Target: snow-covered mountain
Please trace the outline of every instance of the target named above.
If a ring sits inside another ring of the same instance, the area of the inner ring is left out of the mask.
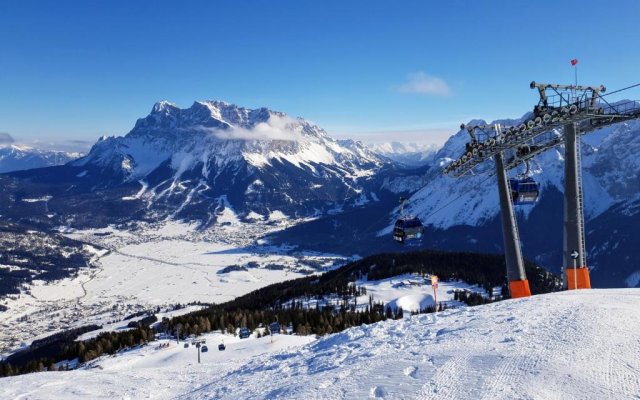
[[[640,232],[631,222],[639,218],[640,181],[637,174],[640,169],[640,121],[631,121],[610,126],[584,136],[582,143],[583,186],[587,237],[587,251],[590,255],[590,266],[595,269],[596,281],[603,285],[619,286],[637,272],[640,259],[632,253],[625,255],[627,261],[621,264],[612,262],[617,247]],[[500,235],[487,235],[488,230],[499,232],[499,203],[493,164],[489,163],[468,176],[457,178],[442,175],[442,167],[461,154],[468,139],[467,131],[460,131],[449,139],[444,146],[434,157],[434,166],[423,179],[428,183],[409,199],[408,211],[418,216],[433,229],[448,237],[437,239],[447,247],[485,247],[489,250],[500,251],[501,245]],[[563,148],[559,147],[536,157],[531,164],[532,175],[540,183],[541,191],[540,199],[535,205],[517,207],[525,255],[555,270],[562,264],[558,253],[561,249],[564,167]],[[517,121],[495,121],[504,124],[511,124]],[[513,176],[523,170],[509,172]],[[486,240],[487,236],[492,238],[493,244]]]
[[[199,212],[194,209],[205,207],[212,217],[217,208],[230,206],[245,217],[259,219],[275,218],[283,214],[289,216],[307,216],[321,213],[357,202],[365,202],[374,200],[363,188],[363,182],[373,175],[388,162],[356,142],[341,143],[329,138],[324,130],[300,118],[292,119],[281,113],[262,108],[253,110],[218,101],[194,102],[190,108],[181,109],[167,102],[158,102],[147,117],[139,120],[131,132],[124,137],[104,138],[95,145],[87,156],[71,164],[76,168],[87,168],[83,179],[92,180],[96,170],[112,172],[110,184],[139,182],[140,188],[134,197],[154,205],[161,204],[177,216]]]
[[[436,166],[429,174],[428,184],[411,198],[409,208],[414,213],[433,226],[444,229],[458,225],[480,226],[498,214],[499,206],[493,164],[489,163],[468,176],[456,178],[442,174],[442,167],[463,153],[465,144],[470,140],[466,131],[460,131],[449,139],[444,146],[434,157]],[[640,183],[633,172],[640,168],[640,157],[637,152],[640,147],[640,122],[634,121],[614,125],[603,129],[594,134],[596,140],[584,140],[582,146],[582,157],[586,220],[596,217],[616,203],[628,201],[640,193]],[[563,174],[564,163],[563,148],[559,147],[543,154],[534,159],[531,165],[532,176],[540,183],[542,198],[548,190],[563,191]],[[529,207],[523,207],[519,209],[525,217],[540,204]],[[510,171],[512,176],[524,171]],[[495,121],[502,124],[506,121]],[[588,135],[584,139],[591,139]]]
[[[133,129],[125,137],[102,137],[87,155],[63,167],[14,176],[27,177],[31,182],[54,183],[65,192],[50,187],[25,187],[27,191],[39,191],[37,198],[45,194],[53,198],[48,204],[51,211],[67,205],[56,203],[56,198],[73,196],[74,202],[80,196],[89,197],[96,207],[90,213],[103,208],[99,203],[106,201],[120,203],[116,208],[119,217],[160,219],[167,218],[198,220],[205,225],[215,222],[224,210],[231,210],[235,217],[244,221],[307,217],[339,212],[349,207],[378,200],[372,184],[381,170],[394,167],[390,160],[371,151],[359,142],[332,140],[323,129],[300,118],[294,119],[282,113],[263,108],[249,109],[219,101],[194,102],[190,108],[182,109],[166,101],[156,103],[148,116],[137,121]],[[58,209],[57,213],[69,215],[68,210]],[[86,215],[75,221],[88,219]]]
[[[640,229],[640,182],[637,177],[640,166],[640,121],[630,121],[610,126],[582,136],[582,158],[587,237],[588,264],[592,269],[592,281],[595,286],[605,287],[636,286],[640,284],[640,255],[634,248]],[[413,194],[406,204],[407,212],[418,216],[428,227],[422,247],[446,250],[502,253],[503,242],[500,221],[497,187],[493,162],[489,162],[463,178],[454,178],[443,174],[443,167],[461,154],[470,139],[466,131],[459,131],[450,138],[441,149],[431,156],[430,164],[417,173],[384,177],[383,188],[399,195]],[[535,261],[552,271],[559,272],[562,264],[563,200],[564,149],[560,147],[542,154],[531,162],[531,172],[541,186],[541,197],[535,205],[517,207],[520,234],[525,257]],[[297,244],[314,242],[305,232],[320,232],[325,239],[323,250],[340,251],[351,249],[362,254],[385,251],[399,251],[398,247],[391,239],[392,226],[399,211],[396,203],[392,211],[370,208],[368,213],[340,216],[328,221],[314,221],[291,229],[291,233],[276,234],[276,240],[284,240]],[[496,122],[506,125],[516,124],[519,120],[501,120]],[[343,244],[345,237],[357,237],[346,248]],[[371,230],[376,230],[378,237],[374,239],[368,236]],[[524,171],[521,169],[509,172],[512,176]],[[473,120],[469,124],[485,124],[480,120]]]
[[[11,145],[0,145],[0,173],[52,166],[61,165],[71,161],[80,157],[81,153],[37,149],[31,147],[9,144]]]
[[[440,146],[433,144],[404,143],[402,142],[393,141],[383,143],[369,144],[368,147],[373,151],[408,167],[417,167],[427,165],[440,147]]]
[[[146,118],[138,120],[132,131],[124,137],[101,138],[88,155],[73,165],[80,166],[90,165],[111,168],[126,181],[144,179],[165,162],[174,171],[176,180],[200,163],[202,177],[207,178],[227,168],[249,167],[256,169],[264,169],[279,164],[286,164],[318,174],[316,166],[333,166],[342,170],[348,179],[369,175],[368,169],[382,165],[382,159],[355,142],[348,148],[329,138],[324,130],[300,118],[292,119],[281,113],[262,108],[253,110],[218,101],[195,102],[190,108],[181,109],[170,103],[164,101],[156,104]]]

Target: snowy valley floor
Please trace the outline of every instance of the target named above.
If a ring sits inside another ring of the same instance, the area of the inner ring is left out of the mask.
[[[201,232],[186,224],[175,222],[167,222],[154,226],[143,226],[134,231],[106,228],[68,233],[69,237],[105,249],[97,252],[92,267],[81,270],[78,276],[53,282],[34,281],[27,293],[0,300],[0,304],[7,307],[8,311],[0,313],[0,358],[35,340],[66,329],[91,324],[106,325],[139,311],[160,308],[168,309],[174,304],[198,301],[209,303],[222,303],[270,284],[321,272],[344,264],[349,257],[300,251],[296,252],[286,246],[256,245],[253,240],[278,227],[238,224]],[[225,272],[230,265],[237,267]]]
[[[227,351],[217,352],[219,333],[206,336],[211,351],[203,355],[203,364],[196,364],[194,348],[184,349],[180,345],[158,350],[158,342],[118,356],[98,359],[93,369],[35,374],[0,379],[0,398],[28,399],[117,398],[132,399],[253,399],[257,398],[310,399],[412,398],[435,399],[638,399],[640,390],[640,289],[620,289],[556,293],[474,307],[448,310],[436,316],[426,315],[354,328],[307,343],[313,338],[278,335],[272,345],[270,338],[226,339]]]

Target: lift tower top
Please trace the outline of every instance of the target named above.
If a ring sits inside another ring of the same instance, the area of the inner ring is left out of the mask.
[[[463,154],[444,168],[444,173],[457,177],[465,175],[500,152],[505,152],[505,169],[512,169],[538,154],[564,143],[564,137],[560,133],[567,124],[575,123],[580,136],[611,124],[640,117],[640,103],[636,101],[628,101],[610,104],[603,96],[607,89],[602,85],[594,86],[562,85],[531,82],[530,88],[537,90],[540,97],[538,104],[534,106],[533,113],[530,117],[513,126],[502,126],[499,133],[492,125],[462,125],[461,128],[466,129],[471,138]]]

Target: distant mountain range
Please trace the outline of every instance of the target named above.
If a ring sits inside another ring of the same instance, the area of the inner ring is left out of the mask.
[[[80,153],[37,149],[32,147],[9,144],[5,145],[0,144],[0,173],[24,170],[59,165],[61,165],[78,158],[83,154]]]
[[[265,108],[249,109],[218,101],[202,101],[182,110],[169,102],[156,103],[147,117],[140,119],[125,137],[103,137],[87,155],[64,165],[0,175],[0,183],[7,189],[0,193],[0,215],[48,229],[68,225],[78,228],[170,219],[182,219],[197,222],[202,229],[220,224],[298,222],[298,226],[273,234],[268,240],[296,244],[306,248],[362,255],[402,249],[390,239],[390,227],[398,213],[398,196],[410,196],[406,210],[422,219],[428,228],[423,247],[450,250],[502,252],[497,191],[491,162],[471,176],[456,179],[442,175],[442,167],[459,155],[469,139],[465,130],[454,134],[439,151],[391,143],[372,148],[355,141],[331,139],[321,127]],[[637,286],[640,282],[640,256],[633,248],[640,229],[640,183],[637,172],[640,168],[640,122],[624,122],[583,137],[582,154],[589,264],[593,269],[592,278],[596,286]],[[561,265],[563,165],[562,148],[538,156],[531,164],[533,176],[541,183],[541,197],[535,205],[517,208],[525,256],[558,273]],[[419,154],[422,161],[413,163],[402,160],[403,155]],[[502,120],[505,125],[518,120]]]
[[[373,144],[367,145],[371,150],[392,160],[408,167],[419,167],[430,163],[440,146],[433,144],[404,143],[395,141]]]

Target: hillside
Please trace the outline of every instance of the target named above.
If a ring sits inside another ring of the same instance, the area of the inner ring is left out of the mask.
[[[29,286],[34,280],[45,281],[51,281],[76,276],[80,270],[89,267],[92,258],[101,253],[101,249],[86,244],[66,237],[57,233],[37,231],[20,225],[0,220],[0,284],[0,300],[9,295],[15,297],[20,295],[22,288],[28,292]],[[0,301],[0,310],[6,310]]]
[[[304,276],[343,264],[348,258],[329,254],[289,252],[285,246],[251,245],[251,241],[262,234],[261,227],[248,224],[241,226],[223,226],[216,230],[196,231],[191,224],[166,223],[152,226],[142,226],[134,230],[103,229],[57,233],[45,233],[9,224],[18,233],[4,232],[0,223],[0,243],[4,243],[4,251],[0,253],[0,276],[5,284],[1,293],[15,293],[6,297],[0,296],[0,323],[3,333],[0,337],[0,357],[39,337],[88,324],[102,325],[120,319],[134,312],[192,302],[221,303],[273,283]]]
[[[442,281],[438,297],[439,304],[445,307],[482,304],[502,297],[504,278],[504,264],[501,256],[465,253],[417,252],[402,254],[384,254],[368,257],[322,274],[286,280],[287,275],[275,275],[280,282],[268,285],[269,276],[261,274],[263,279],[248,283],[238,278],[244,275],[253,276],[259,273],[260,263],[253,261],[221,274],[219,285],[229,287],[229,295],[221,296],[218,289],[208,289],[209,296],[198,295],[198,299],[216,303],[197,311],[181,313],[152,326],[156,333],[174,332],[179,325],[183,335],[206,333],[219,330],[231,331],[244,326],[253,330],[276,319],[286,325],[291,324],[296,332],[322,335],[362,324],[397,317],[404,311],[420,312],[431,311],[434,306],[429,276],[436,273]],[[8,356],[5,361],[11,365],[11,372],[6,371],[7,364],[0,362],[0,375],[39,371],[38,363],[45,365],[79,357],[86,362],[106,353],[113,354],[137,342],[125,331],[130,320],[121,318],[137,309],[138,316],[159,313],[161,303],[150,304],[137,301],[135,306],[107,299],[125,298],[111,294],[108,298],[102,290],[96,299],[91,300],[95,292],[91,285],[83,285],[84,295],[78,294],[78,298],[65,298],[63,294],[48,295],[56,301],[44,303],[41,310],[23,316],[24,309],[38,304],[26,304],[16,309],[10,308],[0,320],[14,346],[17,341],[39,339],[34,345]],[[526,263],[533,294],[558,290],[560,283],[557,277],[532,264]],[[164,298],[172,297],[183,302],[193,301],[195,293],[189,293],[189,285],[172,287],[175,279],[166,279],[165,283],[153,282],[152,286],[164,287]],[[88,324],[105,326],[104,331],[115,334],[101,341],[85,341],[81,347],[74,340]],[[97,274],[113,285],[118,276],[112,276],[103,269]],[[62,335],[42,335],[43,323],[52,331],[68,330]],[[153,332],[139,332],[144,341],[153,341]],[[73,286],[67,283],[65,290],[72,293]],[[21,324],[22,319],[30,321],[28,325]],[[70,328],[82,330],[77,335]],[[289,278],[301,275],[292,273]],[[240,295],[232,300],[223,300]]]
[[[638,234],[640,184],[636,176],[639,167],[640,123],[636,120],[612,125],[581,137],[586,233],[586,248],[592,283],[595,287],[635,287],[640,283],[638,266],[640,259],[637,252],[627,251]],[[490,252],[502,252],[503,241],[500,221],[498,196],[493,163],[487,162],[464,177],[454,178],[443,174],[442,168],[460,155],[470,138],[466,130],[462,130],[449,138],[443,147],[430,157],[431,164],[423,171],[385,179],[383,187],[394,192],[410,194],[405,211],[420,218],[428,228],[421,248],[457,251]],[[540,185],[540,197],[534,205],[516,207],[520,237],[524,256],[558,274],[562,264],[564,148],[559,147],[535,157],[531,163],[531,174]],[[348,249],[363,255],[381,251],[398,251],[398,246],[391,239],[391,231],[398,211],[397,202],[390,211],[375,203],[361,209],[349,210],[337,216],[330,216],[293,227],[286,231],[275,233],[273,239],[324,251],[344,252]],[[514,124],[521,120],[499,120],[490,123]],[[485,124],[480,120],[472,120],[468,124]],[[509,171],[511,177],[525,170]]]
[[[444,311],[436,316],[426,315],[352,328],[300,347],[286,336],[277,336],[272,352],[248,358],[240,355],[255,351],[253,345],[230,342],[227,352],[211,351],[205,355],[203,364],[197,365],[194,352],[190,352],[191,360],[184,356],[188,350],[174,347],[164,350],[140,349],[121,356],[102,360],[97,368],[67,372],[41,373],[1,379],[0,397],[11,398],[24,395],[32,399],[142,397],[191,399],[286,398],[296,399],[387,398],[465,398],[526,399],[535,398],[628,399],[640,393],[640,343],[636,325],[628,322],[640,320],[640,290],[626,289],[553,293],[470,308]],[[271,346],[264,337],[262,348]]]

